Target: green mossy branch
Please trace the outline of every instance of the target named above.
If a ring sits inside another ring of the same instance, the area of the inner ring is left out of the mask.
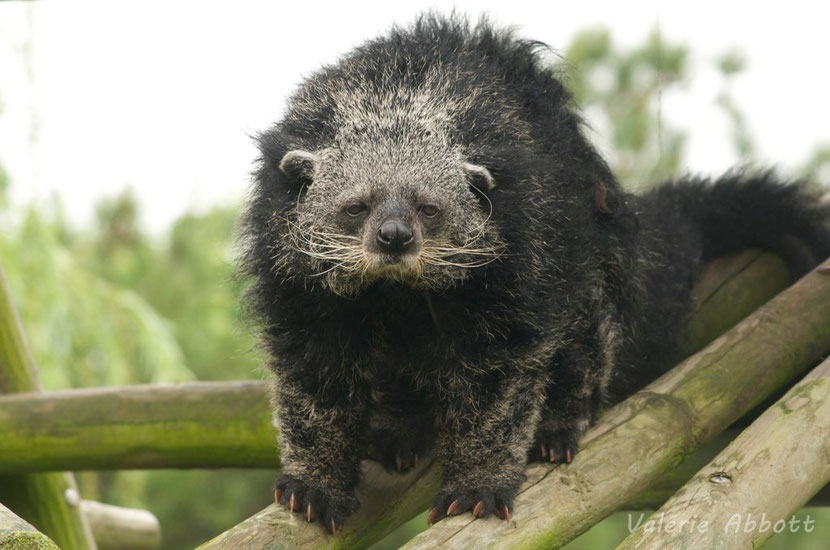
[[[12,511],[0,504],[0,550],[58,550],[58,548],[52,540],[25,521],[17,516]]]
[[[60,391],[47,393],[0,396],[0,429],[4,434],[0,447],[0,473],[45,471],[58,469],[85,470],[192,467],[246,467],[279,468],[279,460],[266,383],[261,382],[203,382],[172,385],[144,385]]]
[[[64,550],[94,550],[96,546],[88,524],[79,509],[67,495],[78,495],[73,475],[66,473],[49,473],[45,474],[0,477],[0,501],[52,539]],[[36,372],[4,274],[0,268],[0,393],[23,392],[34,392],[40,390]],[[4,454],[5,433],[0,442],[0,457]]]

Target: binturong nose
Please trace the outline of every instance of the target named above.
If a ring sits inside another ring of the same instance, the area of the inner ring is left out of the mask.
[[[377,233],[377,243],[384,252],[395,253],[405,252],[414,243],[413,232],[410,226],[401,220],[395,219],[389,219],[384,221]]]

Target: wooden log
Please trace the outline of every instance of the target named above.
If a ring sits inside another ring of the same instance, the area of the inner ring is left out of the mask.
[[[53,540],[64,550],[94,550],[96,546],[89,527],[77,504],[79,500],[70,498],[78,494],[73,476],[68,473],[51,473],[34,475],[0,476],[0,501]],[[40,387],[35,367],[1,267],[0,269],[0,393],[40,391]],[[3,450],[0,445],[0,456]]]
[[[92,501],[82,500],[81,505],[82,511],[90,523],[99,550],[154,550],[160,547],[161,540],[161,532],[158,520],[150,511],[120,507]]]
[[[362,507],[345,522],[343,532],[332,538],[319,525],[307,523],[298,515],[272,505],[199,547],[199,550],[229,550],[242,547],[253,550],[272,548],[276,542],[277,548],[308,549],[366,548],[425,509],[439,487],[440,481],[440,467],[430,461],[411,472],[401,475],[387,472],[375,462],[363,461],[362,466],[362,482],[356,491]],[[675,491],[693,476],[696,471],[723,449],[737,432],[731,431],[720,436],[698,455],[692,457],[678,468],[666,474],[652,488],[626,504],[621,508],[634,510],[658,508]],[[818,494],[813,505],[830,505],[830,487]]]
[[[242,467],[275,468],[279,466],[275,431],[271,426],[271,414],[265,382],[221,382],[83,389],[37,394],[0,396],[0,429],[5,437],[0,442],[0,474],[66,469],[70,470],[175,467]],[[696,308],[691,317],[683,348],[690,353],[706,344],[786,286],[790,276],[786,267],[776,256],[757,250],[750,250],[716,260],[707,267],[696,290]]]
[[[714,259],[706,265],[693,292],[694,305],[681,340],[678,361],[693,354],[727,331],[794,281],[786,265],[780,258],[766,251],[750,249]]]
[[[379,494],[374,490],[378,479],[366,476],[356,492],[363,508],[345,522],[343,531],[335,537],[328,536],[319,526],[306,524],[296,515],[273,505],[201,546],[200,550],[226,550],[242,546],[253,549],[266,548],[271,541],[288,541],[286,547],[303,549],[318,548],[354,548],[367,547],[427,507],[440,482],[440,466],[429,462],[411,475],[421,478],[404,490],[405,485],[393,486]],[[719,332],[737,323],[741,318],[768,300],[788,284],[790,277],[788,270],[781,260],[767,252],[745,251],[717,260],[707,267],[695,292],[696,309],[692,319],[700,319],[693,331],[684,341],[684,349],[694,350],[703,346],[718,336]],[[531,479],[538,479],[547,473],[551,468],[533,465],[527,469]],[[621,499],[620,505],[636,496],[635,491],[625,499]],[[403,506],[412,512],[408,514],[396,513]],[[740,289],[739,298],[731,301],[731,294]],[[364,470],[378,468],[373,464],[363,464]],[[560,504],[547,501],[547,507],[556,508]],[[757,293],[743,292],[743,289],[757,289]],[[716,319],[719,323],[712,323],[707,320]],[[378,475],[391,475],[381,471]],[[672,426],[664,426],[669,432]]]
[[[146,385],[70,390],[46,393],[18,394],[0,397],[0,430],[4,434],[0,444],[0,473],[41,471],[58,469],[85,470],[190,467],[244,467],[279,468],[279,457],[266,384],[262,382],[204,382],[170,385]]]
[[[683,485],[691,480],[699,471],[716,457],[737,435],[740,431],[736,429],[729,429],[705,444],[686,459],[677,467],[662,475],[644,491],[621,506],[619,510],[633,511],[640,510],[657,510],[667,502]],[[807,502],[805,506],[816,507],[823,507],[830,506],[830,484],[826,485]]]
[[[319,523],[308,523],[298,514],[292,513],[283,508],[271,505],[235,527],[204,544],[198,549],[263,549],[276,547],[295,550],[341,548],[345,549],[366,548],[421,512],[437,490],[440,482],[440,469],[434,465],[430,458],[417,468],[404,474],[397,474],[386,471],[377,463],[366,460],[362,464],[362,481],[356,493],[362,505],[346,522],[342,530],[334,537],[330,536]]]
[[[408,550],[457,547],[486,548],[558,548],[575,538],[648,487],[659,476],[677,466],[690,453],[821,359],[830,349],[830,261],[826,262],[693,356],[607,413],[585,436],[583,448],[570,466],[559,467],[536,464],[525,470],[528,478],[517,496],[512,521],[504,522],[493,518],[475,521],[468,514],[443,520],[405,545]]]
[[[687,482],[704,466],[709,462],[737,436],[740,430],[731,428],[719,434],[712,440],[704,444],[687,458],[678,466],[660,476],[645,490],[637,494],[634,498],[627,501],[620,509],[626,510],[656,510],[661,506],[682,486]]]
[[[45,535],[37,530],[24,520],[20,518],[7,508],[0,503],[0,549],[5,550],[59,550],[55,543]]]
[[[650,519],[646,521],[620,545],[619,549],[708,548],[759,548],[773,533],[804,528],[800,525],[787,524],[793,514],[830,480],[830,358],[810,373],[790,390],[668,500]]]

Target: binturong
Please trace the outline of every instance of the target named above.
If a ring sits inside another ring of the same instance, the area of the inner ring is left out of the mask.
[[[690,308],[690,291],[704,261],[737,248],[757,245],[782,253],[799,274],[830,253],[830,211],[799,183],[782,182],[771,172],[733,171],[714,181],[689,176],[639,196],[626,193],[586,136],[571,97],[546,60],[545,47],[487,23],[430,14],[365,44],[304,80],[290,99],[284,118],[257,137],[261,153],[243,222],[241,269],[250,282],[247,303],[256,319],[275,383],[274,397],[283,469],[275,487],[276,502],[335,532],[360,504],[354,495],[362,458],[378,459],[392,471],[407,471],[431,452],[443,465],[443,481],[429,511],[429,522],[462,513],[508,519],[528,459],[570,464],[597,411],[660,375],[676,357],[676,341]]]

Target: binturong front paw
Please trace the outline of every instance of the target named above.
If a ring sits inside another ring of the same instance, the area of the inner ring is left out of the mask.
[[[517,485],[500,487],[496,486],[464,487],[451,489],[446,487],[441,488],[434,499],[427,518],[428,523],[432,524],[448,516],[458,515],[466,512],[471,511],[474,517],[481,518],[494,514],[503,520],[510,520],[513,509],[513,499],[517,490]]]
[[[282,475],[276,481],[274,491],[276,503],[285,507],[294,512],[299,513],[310,523],[319,518],[331,534],[335,534],[342,526],[345,518],[358,508],[359,502],[354,496],[344,493],[337,493],[320,489],[289,475]]]

